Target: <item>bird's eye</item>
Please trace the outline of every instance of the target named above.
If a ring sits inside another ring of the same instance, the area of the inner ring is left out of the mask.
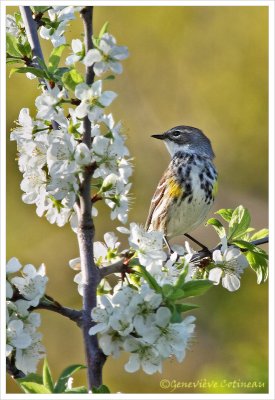
[[[181,133],[180,131],[174,131],[172,135],[173,135],[173,137],[177,138],[178,137],[182,134]]]

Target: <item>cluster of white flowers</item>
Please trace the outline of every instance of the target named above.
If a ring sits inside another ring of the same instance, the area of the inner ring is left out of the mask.
[[[95,43],[95,48],[88,51],[86,56],[83,42],[78,39],[73,39],[71,45],[73,53],[67,57],[66,62],[67,66],[73,64],[81,60],[86,66],[93,66],[94,71],[96,76],[100,76],[109,71],[113,73],[120,74],[122,73],[123,69],[122,65],[120,61],[125,59],[129,56],[128,50],[126,46],[117,46],[115,37],[109,33],[105,32]]]
[[[15,367],[26,374],[35,372],[38,361],[45,356],[45,350],[41,342],[42,335],[35,330],[40,326],[40,314],[29,311],[30,307],[34,307],[38,305],[45,292],[45,289],[48,279],[45,275],[45,267],[43,263],[37,271],[34,266],[30,264],[23,267],[15,257],[8,261],[6,269],[7,276],[6,281],[6,305],[7,309],[6,324],[6,357],[13,355],[15,358]],[[13,276],[20,271],[22,276]]]
[[[124,368],[129,372],[134,372],[141,368],[148,374],[161,372],[163,360],[174,355],[180,363],[184,358],[187,347],[195,327],[193,316],[189,316],[179,322],[171,322],[172,313],[167,306],[162,292],[157,292],[150,287],[144,278],[138,282],[130,276],[131,286],[118,284],[112,290],[110,286],[98,296],[98,306],[93,309],[91,314],[94,325],[90,330],[91,335],[98,334],[100,346],[105,354],[118,357],[123,350],[132,354]],[[128,235],[128,240],[135,257],[140,265],[144,267],[156,281],[161,288],[176,284],[182,271],[186,269],[184,282],[206,279],[212,280],[214,284],[218,284],[222,276],[222,285],[230,291],[238,289],[240,285],[239,278],[247,264],[246,259],[237,248],[228,247],[224,239],[221,249],[214,252],[211,267],[203,270],[191,261],[194,252],[186,241],[185,246],[173,246],[174,251],[167,260],[167,254],[163,250],[163,235],[157,231],[145,232],[143,227],[131,222],[130,228],[121,227],[117,230]],[[94,246],[97,265],[103,268],[111,262],[116,262],[119,256],[117,237],[109,232],[105,237],[105,245],[97,241]],[[79,259],[73,260],[72,265],[76,260],[79,264]]]
[[[23,179],[21,183],[21,188],[25,193],[22,198],[26,204],[36,204],[37,215],[41,216],[45,213],[49,222],[62,226],[69,221],[74,229],[76,228],[76,215],[73,207],[76,200],[81,182],[82,174],[85,168],[96,161],[97,167],[94,176],[99,182],[100,187],[97,193],[111,209],[111,219],[117,218],[124,224],[127,220],[129,201],[128,194],[131,186],[128,180],[132,172],[131,162],[126,158],[129,153],[127,148],[124,144],[124,138],[120,133],[121,125],[114,122],[112,115],[100,115],[97,123],[93,125],[91,132],[94,138],[91,150],[85,144],[76,139],[70,131],[77,132],[77,135],[81,135],[83,122],[75,117],[77,110],[70,109],[71,119],[65,118],[61,109],[56,111],[53,102],[46,101],[43,107],[39,108],[38,114],[43,112],[43,122],[39,119],[33,120],[30,115],[28,109],[21,109],[19,116],[19,127],[13,130],[11,134],[11,140],[16,140],[19,155],[18,160],[20,170],[23,174]],[[49,127],[49,120],[52,116],[59,122],[59,129],[55,130]],[[54,96],[45,92],[37,99],[36,104],[41,103],[41,97]],[[97,210],[93,206],[93,216],[97,216]],[[50,110],[53,110],[54,116]]]
[[[126,351],[131,353],[129,360],[125,366],[126,371],[130,372],[134,372],[141,368],[148,374],[152,374],[156,372],[161,372],[163,360],[172,355],[176,356],[177,360],[181,362],[184,358],[186,349],[195,327],[194,322],[195,318],[191,316],[187,317],[181,323],[171,323],[171,312],[168,307],[162,306],[162,296],[156,293],[144,282],[137,291],[129,286],[115,287],[113,295],[104,295],[99,298],[99,305],[92,310],[92,318],[96,325],[91,328],[89,333],[92,335],[99,334],[99,344],[105,354],[115,357],[119,357],[121,351]]]
[[[88,148],[85,144],[77,142],[72,135],[68,133],[67,126],[68,122],[60,124],[60,129],[56,130],[50,129],[47,121],[33,120],[29,114],[29,109],[21,109],[19,116],[19,127],[13,130],[11,134],[11,140],[16,140],[19,154],[18,162],[20,171],[23,173],[23,179],[21,183],[21,188],[25,193],[22,197],[23,201],[28,204],[36,204],[37,208],[36,211],[38,216],[42,216],[45,212],[47,218],[50,223],[55,223],[59,226],[63,226],[69,220],[73,223],[75,214],[73,208],[79,188],[80,181],[78,175],[83,169],[87,165],[91,163],[92,157]]]
[[[65,31],[69,21],[75,19],[74,13],[80,10],[83,7],[67,6],[52,6],[48,11],[49,18],[51,22],[48,26],[42,26],[40,30],[40,35],[43,39],[50,40],[55,48],[67,42],[64,36]]]
[[[104,114],[105,107],[109,106],[116,97],[116,93],[112,91],[103,91],[103,80],[97,80],[92,84],[80,83],[76,85],[74,92],[75,97],[73,103],[77,106],[68,109],[68,113],[65,117],[64,103],[70,102],[69,93],[64,89],[60,90],[57,85],[38,96],[35,101],[37,112],[35,119],[31,118],[28,109],[24,108],[20,112],[18,121],[20,125],[11,132],[11,140],[16,140],[19,155],[18,159],[20,170],[23,174],[21,189],[25,192],[22,198],[26,204],[36,204],[36,211],[39,216],[45,215],[50,223],[56,223],[59,227],[69,222],[75,232],[77,228],[77,218],[74,206],[77,199],[83,176],[83,171],[89,166],[93,165],[97,191],[94,195],[98,199],[102,199],[111,209],[111,219],[116,218],[123,223],[127,221],[129,205],[129,192],[131,185],[128,181],[132,173],[132,168],[129,158],[129,152],[124,143],[126,139],[121,132],[122,128],[121,123],[115,123],[112,114]],[[105,32],[98,41],[98,45],[104,60],[104,72],[111,68],[120,73],[122,68],[114,67],[114,63],[127,57],[129,51],[123,46],[117,46],[115,39]],[[48,10],[51,21],[59,21],[57,30],[48,30],[52,41],[54,35],[60,36],[58,29],[74,17],[74,13],[79,7],[58,7]],[[91,124],[92,149],[89,149],[82,141],[84,128],[82,120],[86,117],[90,118]],[[97,210],[93,205],[92,210],[92,216],[97,216]],[[53,121],[58,125],[58,129],[53,129]],[[9,27],[13,26],[13,20],[9,19]],[[90,61],[88,65],[93,65],[99,67],[96,63]],[[43,27],[43,33],[45,37],[47,29]],[[100,53],[98,48],[92,51]],[[77,46],[74,41],[73,47]]]

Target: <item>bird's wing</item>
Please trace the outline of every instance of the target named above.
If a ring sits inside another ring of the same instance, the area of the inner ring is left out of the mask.
[[[166,170],[159,182],[156,190],[151,201],[150,207],[147,219],[145,226],[145,230],[148,230],[151,224],[153,214],[156,209],[160,203],[163,197],[165,191],[167,187],[167,180],[168,182],[170,175],[171,177],[171,172],[168,168],[168,170]]]

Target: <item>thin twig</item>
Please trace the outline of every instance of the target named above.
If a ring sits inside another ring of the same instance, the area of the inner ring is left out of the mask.
[[[221,244],[219,244],[219,245],[212,249],[205,249],[201,250],[194,254],[193,255],[191,259],[191,262],[195,260],[198,261],[204,258],[209,257],[207,258],[212,258],[212,255],[214,251],[219,249],[221,248]],[[251,244],[256,246],[268,243],[269,242],[269,238],[267,235],[267,237],[253,241],[249,242]],[[235,244],[233,244],[233,246],[239,249],[243,252],[248,251],[248,249],[242,248]]]
[[[121,273],[126,272],[126,271],[128,268],[129,267],[125,266],[125,259],[121,259],[115,263],[108,266],[104,267],[100,269],[100,278],[102,279],[107,276],[113,274],[117,273]]]
[[[55,312],[59,314],[68,318],[73,321],[79,326],[81,327],[82,323],[82,312],[83,311],[70,308],[63,306],[55,300],[50,297],[46,295],[38,305],[38,306],[32,308],[32,310],[37,309],[44,309]]]
[[[118,261],[114,263],[100,269],[100,279],[102,279],[109,275],[116,273],[120,273],[129,272],[129,268],[125,262],[127,260],[128,262],[132,255],[126,252],[125,250],[125,256]],[[193,254],[191,261],[196,261],[196,262],[203,259],[204,258],[212,258],[212,256],[213,252],[221,247],[220,243],[219,245],[212,249],[207,249],[207,248],[199,251]],[[256,246],[268,243],[269,238],[267,237],[253,241],[249,243]],[[247,251],[247,249],[241,248],[236,245],[233,246],[238,248],[243,252]]]
[[[37,59],[44,61],[44,59],[39,39],[37,31],[37,22],[33,19],[33,15],[30,6],[19,6],[20,11],[26,32],[27,38],[29,43],[32,50],[33,58],[31,64],[38,69],[42,69]],[[50,86],[46,79],[38,79],[46,86],[47,90],[50,90]],[[56,121],[52,121],[52,125],[53,129],[58,129],[58,125]]]
[[[6,370],[9,375],[14,379],[24,378],[25,376],[26,375],[15,366],[15,357],[8,358],[7,356],[6,361]]]

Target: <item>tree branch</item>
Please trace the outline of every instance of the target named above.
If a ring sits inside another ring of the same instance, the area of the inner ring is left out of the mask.
[[[32,50],[33,56],[32,62],[31,64],[35,67],[41,69],[41,65],[39,64],[38,59],[44,60],[44,59],[39,39],[37,31],[37,22],[33,19],[33,15],[30,6],[19,6],[20,11],[26,32],[27,38]],[[49,83],[46,80],[38,79],[45,85],[48,91],[50,87]],[[58,125],[56,121],[52,121],[53,129],[58,129]]]
[[[116,273],[126,273],[131,271],[128,266],[128,262],[131,258],[131,254],[126,251],[124,257],[115,263],[108,266],[104,267],[99,270],[100,274],[100,279],[102,279],[109,275]],[[212,249],[204,249],[199,251],[192,256],[191,261],[198,261],[204,258],[212,258],[213,252],[221,247],[220,243],[219,245]],[[256,246],[268,243],[270,237],[266,236],[268,237],[249,242]],[[236,245],[233,246],[240,249],[243,253],[248,250],[241,248]]]
[[[214,251],[219,249],[221,247],[220,243],[219,245],[212,249],[204,249],[199,251],[192,256],[191,261],[191,262],[195,260],[198,261],[204,258],[209,257],[207,258],[211,257],[212,259],[212,255]],[[269,238],[267,235],[267,237],[253,241],[250,242],[251,244],[256,246],[268,243],[269,242]],[[243,252],[247,251],[248,249],[241,248],[238,246],[234,244],[233,246],[239,249]]]
[[[102,279],[109,275],[117,273],[121,273],[126,272],[130,269],[129,268],[126,264],[125,266],[125,258],[123,259],[121,259],[115,263],[108,266],[104,267],[99,270],[100,272],[100,279]]]
[[[82,326],[82,312],[81,310],[77,310],[62,306],[62,305],[55,300],[50,297],[46,295],[45,295],[41,302],[36,307],[32,307],[31,310],[40,309],[44,309],[55,312],[68,318],[73,321],[80,327]]]
[[[16,366],[15,365],[15,357],[11,357],[11,358],[6,357],[6,371],[10,374],[13,379],[16,379],[25,377],[25,375],[22,371],[18,370]]]
[[[96,335],[89,335],[89,330],[95,324],[91,319],[91,311],[97,304],[97,287],[100,281],[99,271],[94,262],[93,247],[95,229],[91,214],[92,208],[90,194],[90,183],[93,171],[86,168],[80,190],[78,214],[78,231],[77,235],[78,239],[83,283],[83,313],[82,326],[87,364],[88,384],[88,389],[91,391],[93,387],[99,387],[102,383],[102,370],[106,357],[103,353],[98,344],[98,340]],[[85,44],[86,52],[92,48],[92,23],[93,7],[89,6],[82,9],[81,14],[83,20],[85,39]],[[83,141],[90,149],[92,144],[91,131],[91,123],[87,116],[84,119],[84,125]],[[93,81],[94,77],[93,67],[86,67],[86,83],[90,85]]]

